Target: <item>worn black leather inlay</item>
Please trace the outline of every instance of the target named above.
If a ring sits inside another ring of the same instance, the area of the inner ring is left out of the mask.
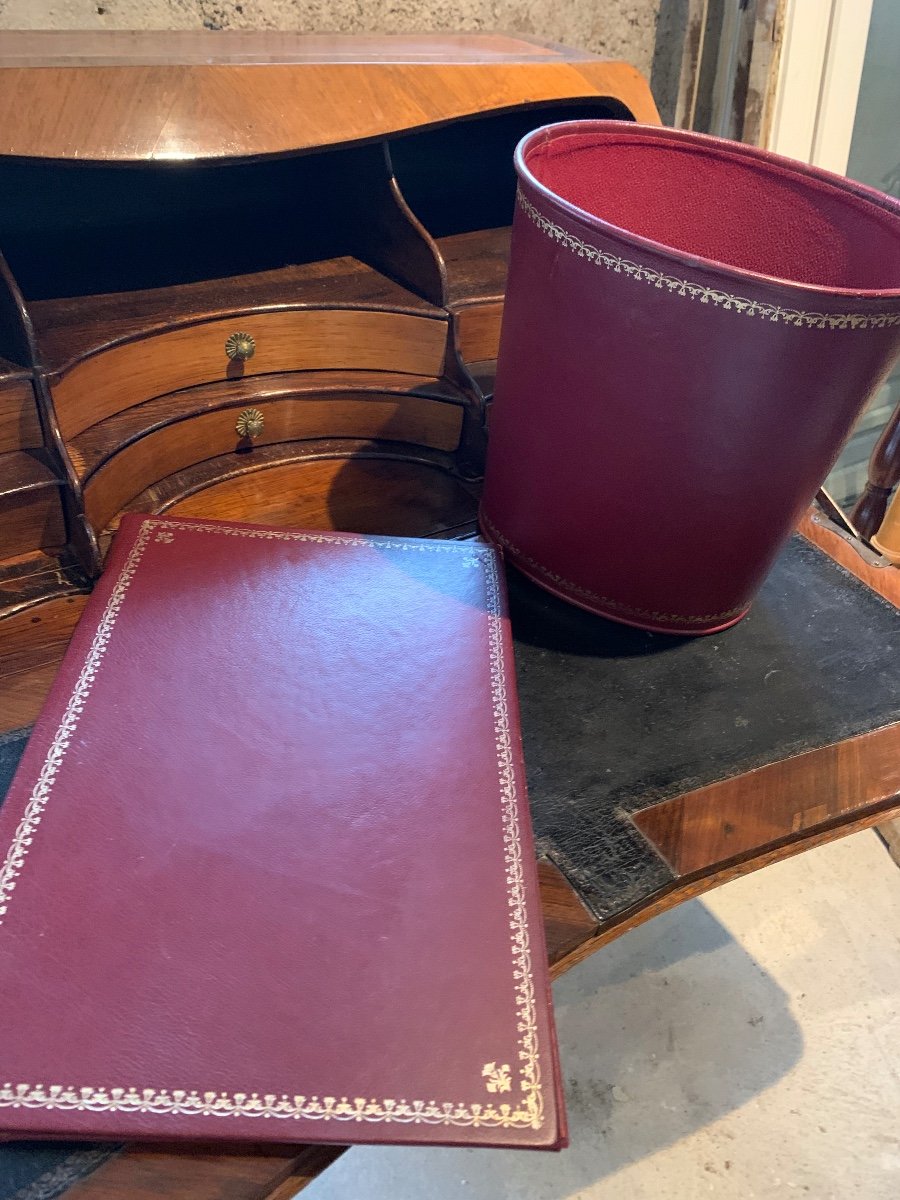
[[[52,1200],[89,1175],[120,1150],[120,1146],[77,1143],[21,1141],[0,1146],[0,1200]]]
[[[594,616],[553,597],[512,571],[509,580],[523,731],[535,832],[541,851],[550,854],[576,886],[597,917],[605,920],[647,897],[671,880],[671,872],[624,815],[665,798],[900,719],[900,613],[798,535],[786,546],[747,618],[725,633],[699,638],[683,638],[642,632]]]
[[[0,735],[0,797],[5,798],[14,774],[28,739],[29,730],[22,730]]]

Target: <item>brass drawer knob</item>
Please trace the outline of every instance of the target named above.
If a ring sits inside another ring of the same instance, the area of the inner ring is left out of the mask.
[[[238,416],[235,427],[237,435],[242,438],[254,439],[261,435],[264,429],[264,415],[258,408],[250,407],[241,411]]]
[[[229,359],[233,360],[244,361],[252,358],[255,352],[255,339],[249,334],[242,332],[236,332],[229,336],[225,344],[225,352]]]

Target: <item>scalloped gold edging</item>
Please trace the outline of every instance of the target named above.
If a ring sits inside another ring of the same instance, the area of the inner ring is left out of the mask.
[[[748,299],[673,276],[602,250],[568,232],[545,216],[518,190],[517,201],[524,213],[546,236],[589,262],[683,297],[720,307],[736,313],[805,328],[826,329],[861,329],[884,328],[900,325],[900,312],[863,314],[855,313],[824,314],[783,308],[777,305]]]
[[[524,1106],[514,1110],[511,1105],[440,1103],[434,1101],[306,1096],[302,1095],[187,1091],[178,1089],[78,1087],[49,1086],[5,1083],[0,1090],[0,1108],[17,1108],[72,1112],[208,1117],[322,1120],[508,1128],[539,1128],[530,1109]]]

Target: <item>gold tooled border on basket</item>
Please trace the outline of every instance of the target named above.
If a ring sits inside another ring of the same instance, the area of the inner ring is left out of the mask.
[[[884,328],[900,325],[900,312],[870,313],[817,313],[783,308],[777,305],[745,298],[683,279],[667,275],[655,269],[602,250],[568,232],[545,216],[518,190],[517,202],[525,214],[546,236],[589,262],[683,297],[720,307],[741,314],[809,329],[861,329]]]
[[[712,622],[725,621],[745,611],[745,604],[724,612],[697,616],[688,616],[660,612],[634,607],[594,592],[548,569],[526,554],[508,540],[482,511],[480,519],[495,541],[508,551],[514,560],[525,564],[534,572],[565,589],[623,615],[655,620],[688,626],[693,625],[705,625]]]
[[[144,521],[113,587],[79,675],[0,871],[0,922],[5,916],[12,893],[52,793],[53,786],[106,652],[127,593],[153,533],[155,543],[170,544],[178,531],[273,540],[364,546],[408,552],[462,554],[467,565],[480,565],[484,573],[487,614],[492,714],[496,747],[517,1032],[517,1105],[490,1100],[470,1103],[318,1095],[228,1092],[133,1086],[115,1087],[5,1083],[0,1088],[0,1107],[76,1112],[293,1119],[501,1128],[540,1129],[544,1120],[537,1019],[520,831],[518,790],[510,724],[500,584],[495,554],[489,548],[451,542],[383,539],[184,522],[163,518]],[[477,1075],[487,1093],[512,1093],[515,1086],[509,1063],[496,1061],[484,1064]]]

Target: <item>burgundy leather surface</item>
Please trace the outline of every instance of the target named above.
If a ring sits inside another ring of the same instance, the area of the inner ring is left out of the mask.
[[[558,1147],[565,1139],[536,875],[521,757],[508,624],[495,551],[479,544],[312,533],[127,515],[0,814],[2,845],[0,1128],[6,1135],[463,1144]]]
[[[885,378],[900,349],[900,203],[863,187],[754,149],[695,134],[608,122],[572,122],[537,130],[516,151],[520,182],[490,434],[481,526],[525,573],[557,595],[609,617],[661,632],[702,633],[725,627],[742,617],[786,537],[819,487],[861,408]],[[853,284],[851,291],[765,276],[788,273]],[[702,257],[721,254],[726,265]]]
[[[721,139],[683,138],[667,129],[637,130],[619,121],[601,133],[563,135],[535,144],[526,157],[533,177],[557,195],[603,221],[685,253],[746,270],[796,282],[846,289],[897,288],[900,277],[900,250],[895,213],[873,202],[862,188],[859,194],[843,180],[838,184],[821,174]]]

